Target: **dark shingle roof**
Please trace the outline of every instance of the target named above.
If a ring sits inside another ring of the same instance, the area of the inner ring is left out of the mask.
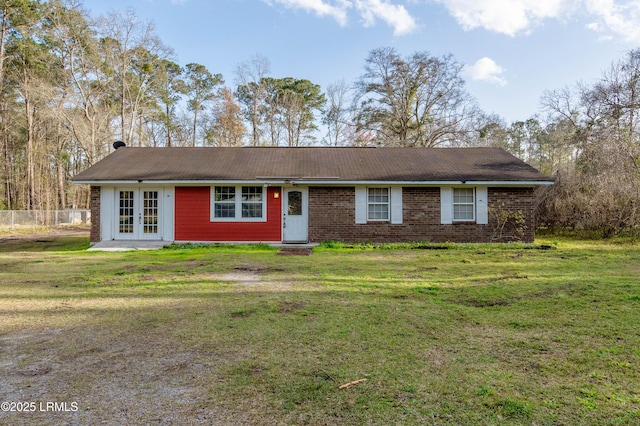
[[[321,147],[287,148],[256,148],[252,147],[222,148],[205,147],[199,148],[141,148],[127,147],[119,149],[88,169],[75,176],[73,180],[77,182],[121,181],[171,181],[256,180],[282,179],[348,181],[401,181],[405,182],[452,181],[468,181],[545,182],[553,180],[500,148],[333,148]]]

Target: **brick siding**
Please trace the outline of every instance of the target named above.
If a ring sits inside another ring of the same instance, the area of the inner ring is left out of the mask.
[[[425,187],[403,187],[403,224],[391,224],[387,222],[375,222],[364,224],[355,224],[355,187],[309,187],[309,240],[313,242],[329,241],[358,242],[405,242],[418,241],[441,242],[479,242],[502,241],[518,239],[527,242],[534,242],[533,188],[488,188],[489,225],[463,222],[446,225],[440,224],[440,189]],[[497,219],[491,212],[499,208],[510,212],[519,211],[523,214],[526,227],[523,236],[516,238],[512,229],[507,226],[502,234],[497,238]]]
[[[100,199],[101,187],[97,186],[91,186],[90,191],[90,206],[91,218],[90,243],[96,243],[100,241],[101,232],[100,223]]]

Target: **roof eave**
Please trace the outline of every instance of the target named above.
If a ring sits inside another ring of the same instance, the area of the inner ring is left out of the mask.
[[[481,186],[542,186],[553,185],[555,182],[551,180],[544,180],[540,181],[532,180],[530,181],[465,181],[464,183],[468,185]]]
[[[357,185],[387,185],[410,186],[442,186],[457,185],[480,186],[516,186],[527,187],[543,185],[553,185],[554,181],[538,181],[534,180],[516,181],[475,181],[449,180],[427,181],[401,181],[379,180],[308,180],[302,179],[288,180],[290,179],[280,180],[250,179],[242,180],[141,180],[73,180],[72,183],[77,184],[102,185],[132,185],[136,184],[155,185],[209,185],[242,184],[247,183],[265,185],[315,185],[334,186]]]

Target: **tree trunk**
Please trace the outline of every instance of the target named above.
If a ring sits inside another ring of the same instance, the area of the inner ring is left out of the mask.
[[[29,78],[25,71],[24,77],[25,85],[24,101],[25,103],[25,110],[27,122],[27,189],[28,195],[27,206],[29,210],[36,210],[35,174],[34,147],[34,137],[33,130],[34,132],[33,114],[30,96],[27,87],[29,83]]]
[[[8,6],[8,1],[5,0],[3,3],[2,12],[2,19],[0,33],[0,93],[3,93],[4,79],[4,71],[5,49],[5,44],[8,21],[8,17],[7,19],[9,4]]]
[[[253,111],[251,115],[252,131],[253,146],[255,147],[260,145],[259,134],[259,126],[258,107],[257,102],[258,101],[254,100],[254,104]]]
[[[192,146],[195,147],[196,145],[196,138],[197,126],[198,108],[194,109],[193,131],[192,140]]]
[[[171,127],[170,112],[170,108],[168,103],[165,104],[166,108],[166,125],[167,147],[171,147],[172,146],[171,133]]]
[[[63,152],[65,152],[65,145],[63,141],[62,134],[62,123],[59,121],[57,125],[57,142],[56,163],[58,198],[58,204],[60,209],[66,209],[66,192],[65,188],[66,184],[65,179],[65,169],[63,159]]]
[[[65,187],[64,170],[64,166],[59,158],[58,161],[57,166],[58,200],[60,209],[66,209],[66,196]]]
[[[5,122],[3,116],[2,119],[3,126],[2,133],[4,141],[5,179],[5,187],[6,209],[12,209],[13,204],[12,195],[12,171],[13,165],[10,158],[10,139],[8,136]]]

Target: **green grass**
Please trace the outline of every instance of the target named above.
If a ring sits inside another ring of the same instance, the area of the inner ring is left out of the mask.
[[[78,421],[149,422],[175,415],[183,422],[202,420],[208,424],[640,424],[640,245],[629,243],[608,243],[551,237],[534,245],[323,244],[309,257],[281,256],[270,246],[179,246],[153,252],[92,253],[84,251],[86,239],[64,240],[44,251],[36,245],[9,252],[0,250],[0,338],[7,348],[0,355],[13,357],[12,365],[0,363],[1,398],[14,398],[20,389],[39,389],[40,400],[79,401]],[[46,414],[0,413],[1,420],[48,422]],[[368,380],[341,391],[338,386],[359,379]],[[11,370],[49,373],[11,375]],[[3,389],[14,389],[12,394],[2,395]]]

